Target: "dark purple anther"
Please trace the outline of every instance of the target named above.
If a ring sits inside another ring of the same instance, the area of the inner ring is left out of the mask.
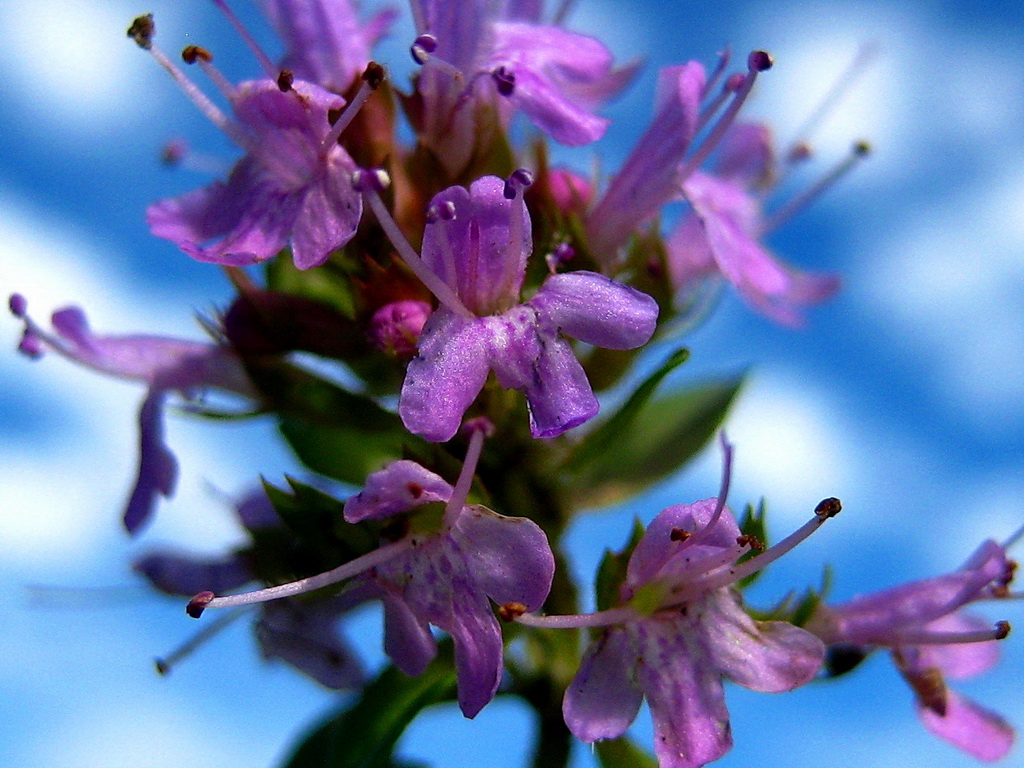
[[[515,88],[515,76],[513,72],[503,65],[493,70],[491,74],[496,84],[497,89],[500,95],[507,97],[511,96]]]
[[[504,185],[503,194],[505,198],[511,200],[515,198],[519,192],[533,184],[534,179],[532,173],[525,169],[520,168],[512,172]]]
[[[550,272],[555,275],[558,269],[565,265],[575,257],[575,250],[569,243],[561,243],[556,247],[552,253],[546,255],[546,261]]]
[[[445,201],[438,205],[432,205],[427,209],[426,218],[428,223],[435,223],[438,221],[453,221],[456,217],[456,209],[454,203],[450,201]]]
[[[12,293],[9,298],[9,309],[14,316],[20,318],[24,317],[27,311],[27,301],[24,296],[18,293]]]
[[[773,60],[768,52],[761,50],[752,51],[748,58],[748,69],[752,72],[756,71],[759,72],[765,71],[771,68],[773,64]]]
[[[423,34],[418,36],[410,48],[410,52],[413,59],[416,63],[421,65],[425,64],[429,57],[437,48],[437,40],[433,35],[427,34]]]
[[[352,179],[353,186],[356,191],[361,193],[370,192],[380,192],[387,188],[390,184],[390,178],[386,171],[379,168],[370,170],[360,169],[354,172]]]
[[[738,73],[729,76],[726,81],[723,90],[734,93],[739,91],[746,79],[746,75]]]

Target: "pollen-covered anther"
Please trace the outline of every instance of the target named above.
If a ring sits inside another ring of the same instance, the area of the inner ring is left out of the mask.
[[[199,619],[208,605],[212,602],[215,597],[214,593],[210,591],[203,591],[194,596],[190,601],[186,607],[186,612],[190,617]]]
[[[995,640],[1001,640],[1009,636],[1011,629],[1010,622],[1003,620],[996,622],[995,628]]]
[[[367,65],[361,76],[362,80],[372,89],[376,90],[383,82],[386,77],[386,71],[384,67],[375,61],[370,61]]]
[[[737,544],[742,547],[749,546],[751,550],[762,552],[765,548],[765,543],[753,535],[742,535],[736,538]]]
[[[170,667],[168,663],[162,659],[154,659],[154,665],[156,670],[159,675],[163,676],[167,676],[170,671]]]
[[[685,541],[691,537],[691,533],[681,528],[675,527],[670,531],[670,540],[673,541],[680,542]]]
[[[140,48],[147,50],[151,48],[152,40],[155,35],[155,24],[153,14],[145,14],[134,19],[132,23],[126,32],[127,36],[132,38]]]
[[[360,169],[354,172],[352,179],[354,188],[360,192],[381,192],[390,186],[391,180],[387,172],[381,168],[374,169]]]
[[[213,58],[212,54],[206,49],[196,45],[189,45],[184,48],[181,53],[181,57],[184,62],[189,65],[194,64],[198,61],[211,62]]]
[[[418,64],[422,65],[426,63],[430,56],[437,48],[437,38],[429,34],[422,34],[417,37],[410,48],[410,53],[414,61]]]
[[[474,433],[481,432],[485,438],[490,437],[495,433],[495,425],[486,416],[478,416],[466,420],[462,427],[463,434],[471,437]]]
[[[866,156],[872,152],[872,146],[867,140],[858,140],[853,146],[853,153],[860,158]]]
[[[288,92],[292,90],[294,79],[294,75],[292,71],[288,69],[281,69],[276,80],[278,87],[282,92]]]
[[[417,499],[421,497],[425,489],[418,483],[411,482],[406,485],[408,491],[410,495],[413,499]]]
[[[948,690],[941,672],[937,668],[931,667],[918,674],[912,675],[907,678],[922,706],[932,711],[941,717],[945,717],[947,710],[947,694]]]
[[[527,612],[526,606],[519,602],[508,602],[498,608],[498,614],[501,619],[506,622],[510,622],[521,616]]]
[[[823,500],[816,506],[814,511],[817,516],[822,519],[828,519],[834,517],[841,511],[842,507],[840,500],[834,497],[830,497]]]
[[[512,95],[515,89],[516,80],[514,72],[513,72],[502,64],[490,73],[495,82],[498,93],[504,97],[508,97]]]

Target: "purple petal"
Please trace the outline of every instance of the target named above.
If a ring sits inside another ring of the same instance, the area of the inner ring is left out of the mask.
[[[946,715],[942,716],[918,703],[917,711],[926,728],[933,733],[958,748],[980,760],[995,761],[1007,755],[1012,748],[1015,736],[1013,726],[999,715],[959,696],[951,690],[946,695]]]
[[[98,353],[95,343],[95,338],[90,329],[87,318],[83,310],[77,306],[69,306],[54,312],[51,317],[51,323],[58,334],[79,348],[85,354],[94,354]]]
[[[706,629],[705,640],[713,662],[724,676],[743,686],[756,691],[770,693],[788,692],[812,680],[821,668],[826,647],[816,636],[789,623],[780,621],[756,622],[741,608],[739,595],[728,588],[707,596],[703,604],[702,624]]]
[[[718,500],[713,498],[691,504],[677,505],[666,508],[653,519],[631,555],[627,568],[627,583],[634,589],[649,582],[679,554],[685,553],[685,558],[699,569],[701,561],[719,557],[722,551],[738,551],[736,541],[740,531],[730,510],[726,507],[712,530],[701,534],[701,544],[688,544],[684,551],[681,547],[683,543],[671,535],[676,528],[691,534],[704,530],[710,521]]]
[[[362,197],[352,188],[351,177],[354,166],[345,154],[334,153],[333,158],[322,175],[307,188],[293,228],[291,241],[294,263],[298,269],[308,269],[324,263],[331,254],[346,244],[355,234],[362,212]]]
[[[487,599],[481,591],[462,578],[456,578],[451,585],[451,625],[441,627],[450,633],[453,640],[460,709],[466,717],[473,718],[494,696],[500,683],[503,664],[503,648],[501,632]]]
[[[464,414],[484,385],[489,371],[488,350],[491,335],[482,319],[466,319],[441,307],[430,316],[421,335],[418,355],[409,364],[399,403],[399,413],[406,428],[430,441],[443,442],[452,438],[457,432]]]
[[[437,38],[436,56],[450,63],[465,73],[475,72],[475,65],[479,50],[487,50],[491,47],[493,38],[492,25],[497,10],[496,5],[485,0],[469,0],[465,2],[454,3],[449,0],[411,0],[420,10],[420,15],[424,20],[424,29],[417,29],[418,33],[428,32]]]
[[[344,515],[347,522],[354,523],[369,519],[383,519],[428,503],[449,501],[453,490],[452,486],[439,476],[411,460],[400,460],[391,463],[383,469],[369,475],[361,492],[349,498],[345,504]]]
[[[457,186],[446,189],[433,198],[431,207],[437,209],[447,205],[454,209],[455,219],[449,221],[442,219],[429,223],[424,231],[423,259],[458,295],[467,308],[481,316],[504,310],[518,303],[527,258],[532,249],[530,220],[526,207],[522,205],[521,240],[517,249],[511,247],[511,218],[514,203],[504,197],[504,180],[494,176],[488,176],[475,181],[469,190]]]
[[[529,612],[540,608],[549,593],[554,572],[554,561],[546,535],[536,523],[525,518],[501,516],[482,506],[470,506],[463,510],[450,534],[464,554],[467,569],[478,586],[499,605],[514,602],[522,603]]]
[[[643,697],[634,679],[635,652],[627,630],[613,628],[606,631],[588,647],[577,673],[565,692],[563,703],[563,716],[568,727],[576,737],[585,742],[616,738],[623,734],[636,717]]]
[[[300,603],[285,599],[264,604],[261,618],[254,627],[264,659],[280,658],[326,687],[333,689],[340,689],[360,686],[364,677],[361,665],[339,633],[337,626],[339,612],[332,602]]]
[[[177,479],[178,468],[176,459],[164,443],[162,411],[164,391],[150,391],[140,408],[139,417],[140,437],[139,469],[136,482],[131,492],[124,514],[124,524],[129,533],[135,534],[154,512],[158,494],[168,498],[173,494]]]
[[[555,325],[560,332],[584,342],[608,349],[633,349],[646,343],[654,333],[659,310],[656,302],[650,296],[598,273],[583,271],[549,276],[529,304],[536,308],[545,322]]]
[[[677,171],[694,136],[705,79],[703,66],[696,61],[684,65],[662,69],[659,75],[657,111],[653,122],[638,142],[626,162],[612,180],[606,192],[587,219],[589,243],[601,263],[613,263],[618,248],[622,246],[637,226],[653,214],[666,202],[678,194]]]
[[[699,219],[690,213],[683,216],[679,224],[666,241],[666,260],[670,284],[675,292],[685,292],[693,290],[706,278],[717,273],[716,265],[703,227]]]
[[[384,650],[398,668],[408,675],[417,676],[423,672],[436,655],[437,650],[435,641],[426,622],[417,617],[404,599],[385,591],[383,598],[385,622]]]
[[[701,631],[692,622],[652,619],[636,623],[635,628],[642,663],[638,667],[638,680],[648,702],[654,726],[655,751],[661,768],[698,768],[723,756],[733,746],[721,677],[700,641]]]
[[[531,432],[534,437],[554,437],[587,421],[598,413],[599,406],[584,372],[569,343],[552,333],[544,333],[537,326],[536,311],[526,304],[501,315],[482,319],[490,331],[491,363],[499,383],[504,387],[520,390],[526,395],[530,412]]]
[[[236,164],[226,184],[221,181],[177,198],[157,202],[147,209],[146,219],[154,235],[169,240],[197,260],[228,265],[249,265],[270,259],[285,247],[304,198],[301,192],[282,190],[279,184],[248,157]]]
[[[775,164],[774,146],[770,129],[767,125],[759,123],[737,123],[727,132],[718,149],[717,175],[740,183],[748,187],[760,185],[770,180],[774,172]]]
[[[210,559],[169,552],[154,552],[140,558],[132,564],[133,570],[143,576],[157,589],[172,595],[191,597],[202,591],[208,590],[218,594],[236,589],[252,581],[254,577],[244,562],[237,556]]]

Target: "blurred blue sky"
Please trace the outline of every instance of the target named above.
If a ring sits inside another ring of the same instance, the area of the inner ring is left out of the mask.
[[[845,291],[798,332],[775,327],[727,295],[711,321],[688,339],[695,354],[677,381],[751,368],[749,384],[728,425],[737,452],[733,505],[767,496],[776,538],[801,523],[822,496],[842,497],[845,512],[761,582],[752,599],[772,602],[791,586],[817,582],[823,561],[834,564],[839,598],[954,568],[986,537],[1005,538],[1024,520],[1024,101],[1023,8],[1019,2],[636,2],[581,0],[571,26],[606,38],[621,58],[643,57],[649,66],[631,93],[606,110],[615,123],[599,147],[558,154],[585,171],[599,152],[603,169],[615,168],[648,120],[656,68],[693,57],[710,62],[721,47],[766,48],[776,56],[746,114],[770,120],[785,143],[863,43],[877,44],[881,55],[813,138],[819,157],[782,189],[783,198],[808,185],[858,138],[870,138],[877,152],[847,182],[779,232],[772,245],[798,266],[843,273]],[[13,353],[19,331],[14,320],[0,324],[0,453],[0,579],[0,763],[24,768],[273,766],[290,739],[333,700],[285,667],[261,664],[247,626],[236,625],[164,680],[150,664],[193,632],[178,603],[150,597],[126,571],[130,556],[157,543],[180,542],[212,552],[238,537],[221,494],[245,491],[260,473],[274,481],[297,466],[262,423],[212,428],[184,417],[171,419],[168,438],[183,463],[179,491],[139,542],[125,542],[117,517],[133,471],[138,387],[93,376],[54,357],[32,365]],[[224,302],[231,292],[220,272],[149,236],[142,217],[146,203],[205,183],[203,176],[159,167],[157,153],[168,138],[185,137],[196,149],[229,159],[229,148],[150,59],[123,37],[131,17],[152,10],[168,51],[193,42],[211,48],[230,78],[249,77],[256,68],[211,3],[200,0],[47,0],[5,0],[0,5],[0,104],[0,292],[22,291],[38,317],[71,301],[85,306],[96,329],[202,336],[190,316]],[[924,732],[912,714],[910,693],[882,656],[856,676],[777,697],[729,689],[737,746],[722,766],[968,766],[974,763]],[[410,730],[402,749],[450,768],[520,765],[516,750],[492,751],[496,728],[505,746],[533,728],[527,714],[501,700],[469,723],[451,709],[432,712]],[[662,506],[714,495],[720,458],[712,452],[640,507],[594,514],[573,529],[575,568],[588,581],[603,546],[621,546],[632,513],[649,520]],[[1024,641],[1008,640],[1001,669],[960,688],[1023,726]],[[370,656],[379,646],[379,620],[371,609],[358,618],[352,640]],[[380,58],[407,70],[408,22],[402,22]],[[271,50],[274,42],[247,0],[234,3]],[[34,583],[104,590],[39,595],[26,589]],[[1020,619],[1017,604],[997,608],[992,618]],[[646,744],[650,728],[642,713],[636,733]],[[590,765],[589,749],[579,748],[577,764]]]

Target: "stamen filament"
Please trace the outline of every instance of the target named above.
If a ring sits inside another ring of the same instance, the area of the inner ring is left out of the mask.
[[[725,432],[720,432],[720,443],[723,453],[723,464],[720,488],[714,511],[707,524],[681,542],[676,553],[697,543],[701,543],[710,536],[724,511],[731,480],[731,474],[733,454],[733,446],[728,442]]]
[[[842,178],[864,158],[870,153],[870,146],[865,140],[855,143],[848,157],[839,163],[828,173],[809,188],[771,215],[764,225],[761,234],[766,235],[774,231],[779,227],[805,208]]]
[[[200,57],[198,63],[210,80],[226,99],[233,103],[238,91],[233,84],[228,80],[212,62],[212,59],[208,59]]]
[[[269,57],[262,49],[227,4],[226,0],[211,0],[220,9],[232,26],[250,49],[266,74],[271,79],[276,79],[278,71]]]
[[[188,97],[196,106],[214,125],[225,133],[243,149],[248,149],[250,143],[247,136],[241,127],[214,104],[168,56],[155,45],[151,44],[147,49],[157,62],[172,76]]]
[[[241,607],[236,610],[224,613],[212,622],[204,626],[189,639],[166,656],[155,659],[155,664],[157,671],[160,675],[168,675],[173,667],[189,656],[206,642],[211,639],[236,620],[251,610],[246,607]]]
[[[483,443],[485,438],[485,429],[481,426],[473,428],[469,444],[462,468],[451,497],[446,505],[444,518],[447,525],[453,525],[465,506],[476,469],[482,450]]]
[[[891,640],[886,641],[885,645],[896,647],[916,645],[944,645],[978,643],[1004,639],[1009,635],[1010,629],[1009,623],[1005,621],[1000,621],[991,629],[962,632],[896,631]]]
[[[838,513],[838,509],[823,509],[826,502],[822,502],[815,511],[815,515],[795,532],[762,553],[744,562],[726,569],[710,573],[707,577],[690,582],[679,594],[688,599],[731,585],[764,568],[790,551],[820,528],[826,520]],[[834,503],[838,508],[838,500],[831,499]]]
[[[209,593],[200,593],[190,603],[186,612],[197,619],[206,608],[221,608],[255,604],[292,596],[316,590],[343,581],[381,564],[401,554],[413,546],[414,539],[407,537],[395,542],[383,545],[372,551],[329,571],[289,583],[241,594],[209,598]]]
[[[527,613],[514,617],[513,621],[532,627],[556,629],[572,629],[611,626],[625,623],[638,617],[636,611],[630,606],[619,607],[589,614],[549,615],[545,616]]]
[[[426,265],[410,244],[392,217],[375,189],[365,188],[363,193],[386,235],[406,265],[438,299],[447,308],[466,318],[476,317],[463,304],[453,290],[432,270]]]
[[[704,100],[716,87],[719,79],[722,77],[731,57],[731,48],[727,45],[719,54],[718,61],[715,68],[710,76],[707,80],[700,99]]]
[[[695,170],[701,166],[721,140],[727,130],[733,123],[737,114],[750,93],[757,79],[758,73],[772,67],[771,57],[765,51],[753,51],[748,58],[748,72],[728,107],[724,113],[715,124],[708,135],[689,159],[684,165],[679,174],[679,183],[685,181]]]
[[[1003,550],[1008,550],[1024,537],[1024,525],[1021,525],[1002,545]]]
[[[337,142],[343,132],[354,119],[374,89],[365,80],[353,100],[347,105],[339,118],[333,125],[321,144],[319,151],[321,155],[326,155]]]
[[[575,3],[575,0],[562,0],[552,20],[552,25],[557,26],[561,26],[565,21],[572,9]]]

